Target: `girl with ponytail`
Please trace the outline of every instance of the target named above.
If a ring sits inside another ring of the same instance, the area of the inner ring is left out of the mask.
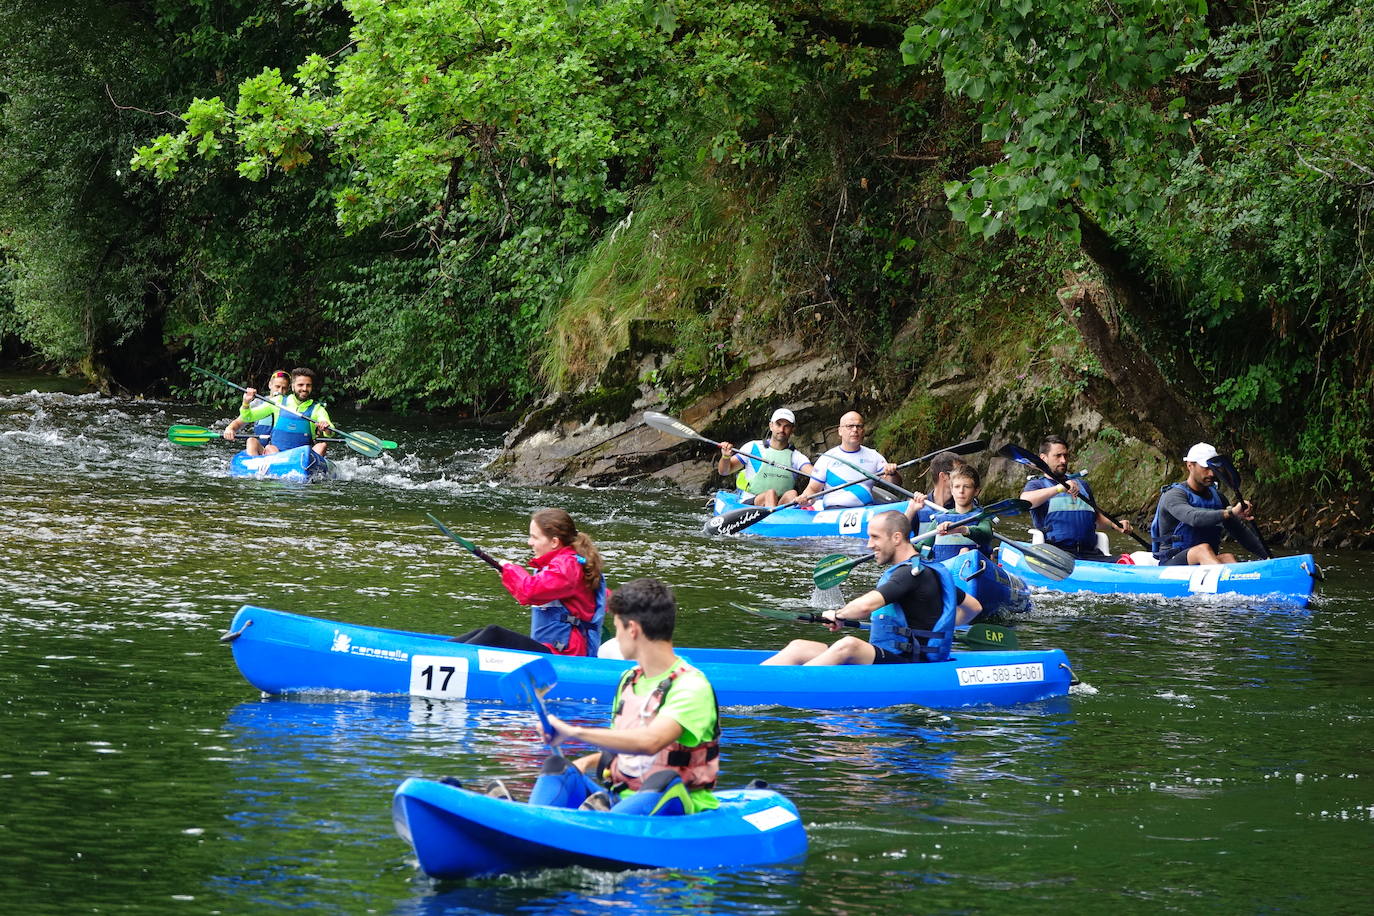
[[[531,638],[503,627],[488,626],[457,637],[454,641],[568,655],[595,656],[600,645],[607,596],[602,557],[589,536],[578,530],[571,516],[560,508],[549,508],[537,510],[531,518],[528,542],[535,557],[529,562],[533,572],[513,563],[501,564],[502,584],[519,603],[531,607]]]

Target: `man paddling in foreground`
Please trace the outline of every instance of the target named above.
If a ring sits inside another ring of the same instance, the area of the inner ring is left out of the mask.
[[[737,487],[742,493],[742,502],[759,506],[772,507],[797,498],[796,475],[811,476],[814,470],[808,457],[793,447],[790,442],[795,428],[795,415],[788,408],[779,408],[773,412],[769,426],[770,436],[768,440],[752,440],[737,450],[730,442],[721,442],[717,470],[722,476],[738,472]],[[773,463],[766,465],[759,457]]]
[[[556,755],[548,758],[530,796],[529,804],[602,810],[636,814],[689,814],[720,806],[712,792],[719,768],[719,718],[715,693],[703,673],[678,658],[672,641],[677,606],[671,588],[657,579],[645,578],[624,583],[611,596],[609,605],[622,655],[639,663],[623,676],[617,689],[610,729],[573,725],[550,714],[551,746],[577,740],[606,750],[571,761]],[[610,788],[609,793],[592,776],[600,776]]]
[[[265,401],[256,407],[251,406],[258,394],[255,388],[245,388],[239,419],[246,423],[273,416],[271,442],[265,446],[259,446],[252,438],[247,443],[249,455],[270,454],[313,443],[313,451],[323,456],[328,443],[321,437],[328,433],[332,423],[323,404],[313,399],[315,373],[307,368],[295,368],[291,374],[291,392],[281,404]],[[282,411],[280,406],[302,416],[295,416]]]
[[[808,506],[813,502],[814,495],[824,489],[847,484],[851,485],[822,497],[822,505],[826,508],[846,508],[872,504],[878,501],[874,482],[857,468],[900,486],[902,480],[895,464],[886,460],[882,454],[863,444],[865,425],[863,416],[858,411],[849,411],[841,417],[838,426],[840,444],[824,453],[814,463],[815,472],[798,501],[799,505]]]
[[[1210,463],[1219,453],[1208,443],[1198,443],[1191,448],[1184,459],[1187,475],[1185,481],[1168,485],[1163,489],[1150,530],[1154,555],[1161,565],[1194,565],[1238,562],[1232,553],[1218,553],[1223,527],[1236,540],[1256,555],[1265,556],[1266,552],[1251,531],[1240,522],[1254,519],[1251,506],[1243,501],[1228,507],[1215,484],[1215,473]]]
[[[982,609],[977,599],[958,588],[951,574],[941,564],[923,564],[910,540],[910,524],[903,512],[891,511],[877,513],[869,521],[868,547],[879,564],[892,566],[882,574],[875,588],[838,609],[823,612],[832,631],[839,630],[843,620],[872,620],[869,641],[847,636],[830,646],[813,640],[796,640],[761,664],[770,665],[824,665],[909,663],[923,661],[931,653],[925,648],[932,639],[940,641],[939,652],[947,655],[954,626],[970,622]],[[944,631],[932,637],[903,631]]]
[[[1065,485],[1043,475],[1029,480],[1019,498],[1031,503],[1032,522],[1044,535],[1046,543],[1064,550],[1080,559],[1103,560],[1109,558],[1097,547],[1096,530],[1110,530],[1125,534],[1132,530],[1129,521],[1123,520],[1120,526],[1085,502],[1082,497],[1093,498],[1085,479],[1069,479]],[[1048,435],[1040,443],[1039,456],[1054,472],[1062,476],[1068,473],[1070,452],[1064,439],[1056,435]]]

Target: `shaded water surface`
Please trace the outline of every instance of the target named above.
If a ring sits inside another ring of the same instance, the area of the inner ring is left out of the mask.
[[[604,549],[614,582],[654,573],[678,588],[681,644],[769,647],[822,631],[739,616],[731,601],[803,606],[810,600],[809,570],[822,554],[859,545],[705,539],[702,501],[656,493],[512,487],[483,473],[499,437],[414,419],[337,412],[338,423],[402,442],[377,461],[337,450],[339,480],[308,486],[227,478],[228,443],[188,451],[164,440],[169,423],[214,423],[208,408],[101,398],[0,378],[0,752],[0,912],[263,913],[291,910],[396,914],[602,912],[608,907],[666,913],[1081,911],[1360,912],[1374,890],[1374,725],[1370,558],[1355,553],[1320,556],[1330,575],[1318,605],[1304,612],[1247,605],[1043,597],[1020,631],[1024,645],[1064,647],[1084,683],[1067,699],[1020,708],[935,712],[916,707],[825,713],[767,707],[725,710],[725,784],[762,777],[795,799],[810,829],[811,853],[797,868],[709,873],[560,871],[443,885],[424,879],[390,823],[389,795],[405,776],[504,777],[523,794],[542,755],[526,714],[490,704],[347,695],[263,699],[242,680],[217,637],[243,602],[384,626],[454,632],[488,622],[525,625],[493,574],[431,528],[428,511],[505,559],[523,559],[528,511],[545,504],[565,505]],[[597,721],[606,710],[568,704],[559,713]],[[850,594],[874,581],[859,571]]]

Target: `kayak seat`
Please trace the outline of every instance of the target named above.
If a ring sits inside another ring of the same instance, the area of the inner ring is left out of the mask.
[[[1109,557],[1113,555],[1111,549],[1109,538],[1105,532],[1099,531],[1095,533],[1095,542],[1098,549],[1104,556]],[[1032,544],[1037,545],[1045,543],[1044,533],[1039,529],[1033,527],[1029,529]]]
[[[617,802],[612,810],[618,814],[627,814],[661,816],[678,816],[693,813],[695,809],[679,774],[672,770],[659,770],[644,780],[639,790]]]

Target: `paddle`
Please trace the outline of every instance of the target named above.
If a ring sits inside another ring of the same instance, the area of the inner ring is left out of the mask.
[[[872,558],[874,554],[870,553],[857,558],[850,558],[840,554],[832,554],[822,559],[813,570],[813,580],[817,588],[824,589],[833,588],[845,580],[852,569]],[[1029,507],[1029,502],[1014,498],[999,501],[967,514],[949,520],[955,525],[976,523],[987,517],[1015,515],[1025,512]],[[938,532],[935,528],[912,539],[912,545],[937,537]]]
[[[654,429],[682,438],[697,440],[721,448],[721,443],[703,436],[677,419],[656,411],[644,411],[644,423]],[[803,477],[811,477],[790,467],[753,455],[746,455],[746,459],[760,462]]]
[[[539,721],[542,739],[553,755],[563,756],[560,748],[552,743],[554,733],[543,697],[557,682],[557,675],[551,663],[547,658],[536,656],[529,661],[500,677],[499,686],[503,700],[510,703],[527,704],[534,710]]]
[[[994,532],[994,538],[1018,550],[1026,559],[1027,565],[1044,577],[1057,581],[1065,579],[1072,574],[1076,564],[1076,558],[1069,552],[1049,544],[1033,544],[1021,542],[1002,537]]]
[[[1219,472],[1218,475],[1234,493],[1237,501],[1248,508],[1250,504],[1245,499],[1241,490],[1241,482],[1239,472],[1229,457],[1218,455],[1209,461],[1209,465]],[[1263,549],[1262,559],[1269,559],[1273,556],[1258,527],[1254,521],[1248,521],[1248,525],[1253,531],[1259,544]]]
[[[454,533],[433,515],[426,513],[426,517],[443,533],[466,549],[476,557],[486,563],[499,572],[502,570],[502,564],[474,543]]]
[[[336,427],[330,427],[330,431],[343,439],[348,447],[368,457],[379,457],[384,448],[395,448],[395,443],[389,443],[365,432],[347,432]],[[206,375],[245,393],[248,389],[212,372],[192,365],[193,370]],[[309,421],[309,418],[282,405],[274,405],[277,409],[290,415]],[[263,397],[257,396],[258,400],[267,401]]]
[[[1015,631],[1008,628],[985,624],[974,624],[964,633],[955,633],[955,641],[974,649],[1009,650],[1018,648],[1019,644]],[[733,603],[733,607],[753,615],[770,619],[818,623],[828,623],[833,622],[819,614],[749,606]],[[847,619],[835,621],[843,627],[869,629],[869,622]]]
[[[1060,484],[1066,484],[1068,480],[1067,475],[1055,473],[1039,456],[1009,442],[996,451],[1001,456],[1021,464],[1038,469],[1046,476]],[[1084,490],[1080,489],[1079,497],[1095,511],[1104,516],[1120,529],[1122,523],[1104,512]],[[1151,545],[1133,530],[1128,534],[1146,549],[1152,549]]]
[[[222,433],[205,427],[182,424],[177,424],[168,428],[167,439],[175,444],[191,447],[200,447],[211,441],[223,439]],[[396,448],[397,443],[387,440],[379,440],[382,447],[386,449]],[[254,436],[251,432],[235,435],[235,441],[243,441]]]
[[[708,533],[725,535],[736,534],[767,517],[777,511],[797,505],[801,500],[801,496],[775,507],[747,506],[725,513],[712,519],[707,526]],[[985,450],[988,444],[985,440],[971,440],[960,444],[942,449],[910,460],[897,465],[898,470],[931,459],[937,455],[948,452],[958,455],[969,454]],[[853,486],[853,482],[845,482],[810,495],[810,499],[816,499],[833,492]]]

